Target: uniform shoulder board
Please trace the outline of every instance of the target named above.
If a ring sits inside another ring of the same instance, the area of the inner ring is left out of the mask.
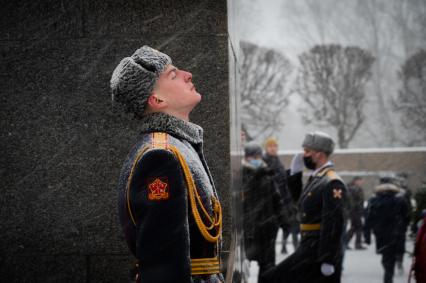
[[[151,148],[156,149],[169,149],[169,145],[168,134],[163,132],[154,132],[153,131],[152,136]]]
[[[333,170],[328,170],[326,174],[327,177],[331,180],[338,180],[342,181],[342,180],[338,174]]]

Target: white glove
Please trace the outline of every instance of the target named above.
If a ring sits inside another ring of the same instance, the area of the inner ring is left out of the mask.
[[[302,171],[303,171],[304,166],[303,155],[305,154],[301,153],[297,153],[293,158],[291,162],[290,171],[290,175],[293,175],[298,173]]]
[[[326,263],[322,263],[321,266],[321,272],[324,276],[328,276],[332,275],[335,271],[335,269],[333,265]]]

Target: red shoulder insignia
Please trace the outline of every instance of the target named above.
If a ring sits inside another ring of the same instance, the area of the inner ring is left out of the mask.
[[[169,185],[167,177],[157,177],[155,178],[151,178],[148,182],[148,200],[155,201],[165,200],[169,199],[170,196],[169,191]]]

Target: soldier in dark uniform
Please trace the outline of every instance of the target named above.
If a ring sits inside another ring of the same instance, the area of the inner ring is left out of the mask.
[[[380,180],[381,184],[375,188],[375,194],[368,200],[367,213],[364,230],[366,243],[370,245],[371,239],[371,231],[373,231],[376,239],[376,252],[382,255],[382,263],[384,270],[383,282],[388,283],[393,283],[394,269],[398,254],[404,254],[404,247],[405,235],[407,224],[407,212],[408,208],[405,199],[398,195],[400,189],[392,183],[390,178],[385,177]]]
[[[359,250],[363,250],[366,248],[362,246],[362,238],[363,228],[362,219],[364,212],[364,194],[363,190],[361,186],[363,181],[362,177],[357,176],[351,181],[348,187],[349,211],[349,215],[351,226],[347,233],[346,245],[349,249],[349,242],[355,233],[355,249]]]
[[[299,200],[299,207],[301,215],[301,241],[297,250],[274,268],[265,272],[265,277],[271,282],[277,283],[300,282],[306,283],[333,282],[340,282],[342,265],[344,225],[344,204],[347,191],[344,183],[336,173],[333,164],[329,159],[334,149],[334,143],[331,137],[324,133],[314,132],[306,135],[303,142],[304,154],[299,154],[293,159],[290,171],[291,175],[289,179],[290,188],[294,188],[292,195]],[[301,164],[313,171],[302,191],[301,186],[302,169]]]
[[[170,57],[147,46],[143,46],[130,57],[124,58],[114,70],[111,80],[111,85],[113,100],[121,103],[140,120],[140,135],[137,142],[131,150],[123,166],[118,184],[120,221],[130,250],[137,259],[137,282],[148,283],[168,283],[172,282],[187,283],[216,283],[224,281],[219,269],[220,263],[220,245],[222,217],[221,207],[212,178],[203,155],[203,131],[201,127],[188,121],[188,115],[201,99],[192,82],[192,75],[173,66]]]

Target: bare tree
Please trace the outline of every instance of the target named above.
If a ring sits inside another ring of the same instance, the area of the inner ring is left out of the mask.
[[[425,130],[426,126],[426,49],[421,49],[415,53],[415,54],[408,58],[399,71],[399,76],[402,81],[402,86],[399,92],[397,99],[394,104],[394,108],[402,113],[402,121],[405,127],[413,130],[419,133],[420,141],[425,139],[426,139],[426,134]],[[415,140],[410,143],[415,144],[419,142],[418,140]]]
[[[373,90],[372,95],[376,97],[377,101],[376,105],[377,109],[377,113],[380,113],[377,118],[381,126],[383,133],[392,144],[396,143],[395,125],[392,116],[390,102],[391,104],[391,98],[389,94],[389,71],[393,66],[388,54],[392,54],[394,37],[396,37],[395,31],[390,32],[389,25],[389,16],[386,12],[387,0],[375,0],[367,1],[357,0],[357,15],[366,25],[360,35],[367,47],[372,53],[376,60],[372,70],[373,74],[372,83],[373,81]]]
[[[289,60],[282,54],[272,49],[263,48],[251,43],[245,42],[240,43],[243,56],[240,81],[242,113],[241,117],[242,125],[248,140],[264,138],[279,130],[283,124],[282,114],[284,109],[287,105],[289,92],[287,86],[293,68]]]
[[[371,68],[375,58],[367,51],[357,47],[348,47],[344,48],[339,45],[316,45],[307,52],[302,53],[299,57],[301,66],[297,77],[295,91],[300,94],[307,104],[309,106],[301,112],[305,122],[309,124],[314,124],[320,127],[330,126],[336,129],[338,140],[338,144],[340,148],[346,148],[363,122],[365,118],[363,107],[365,99],[365,92],[364,88],[366,83],[371,78]]]

